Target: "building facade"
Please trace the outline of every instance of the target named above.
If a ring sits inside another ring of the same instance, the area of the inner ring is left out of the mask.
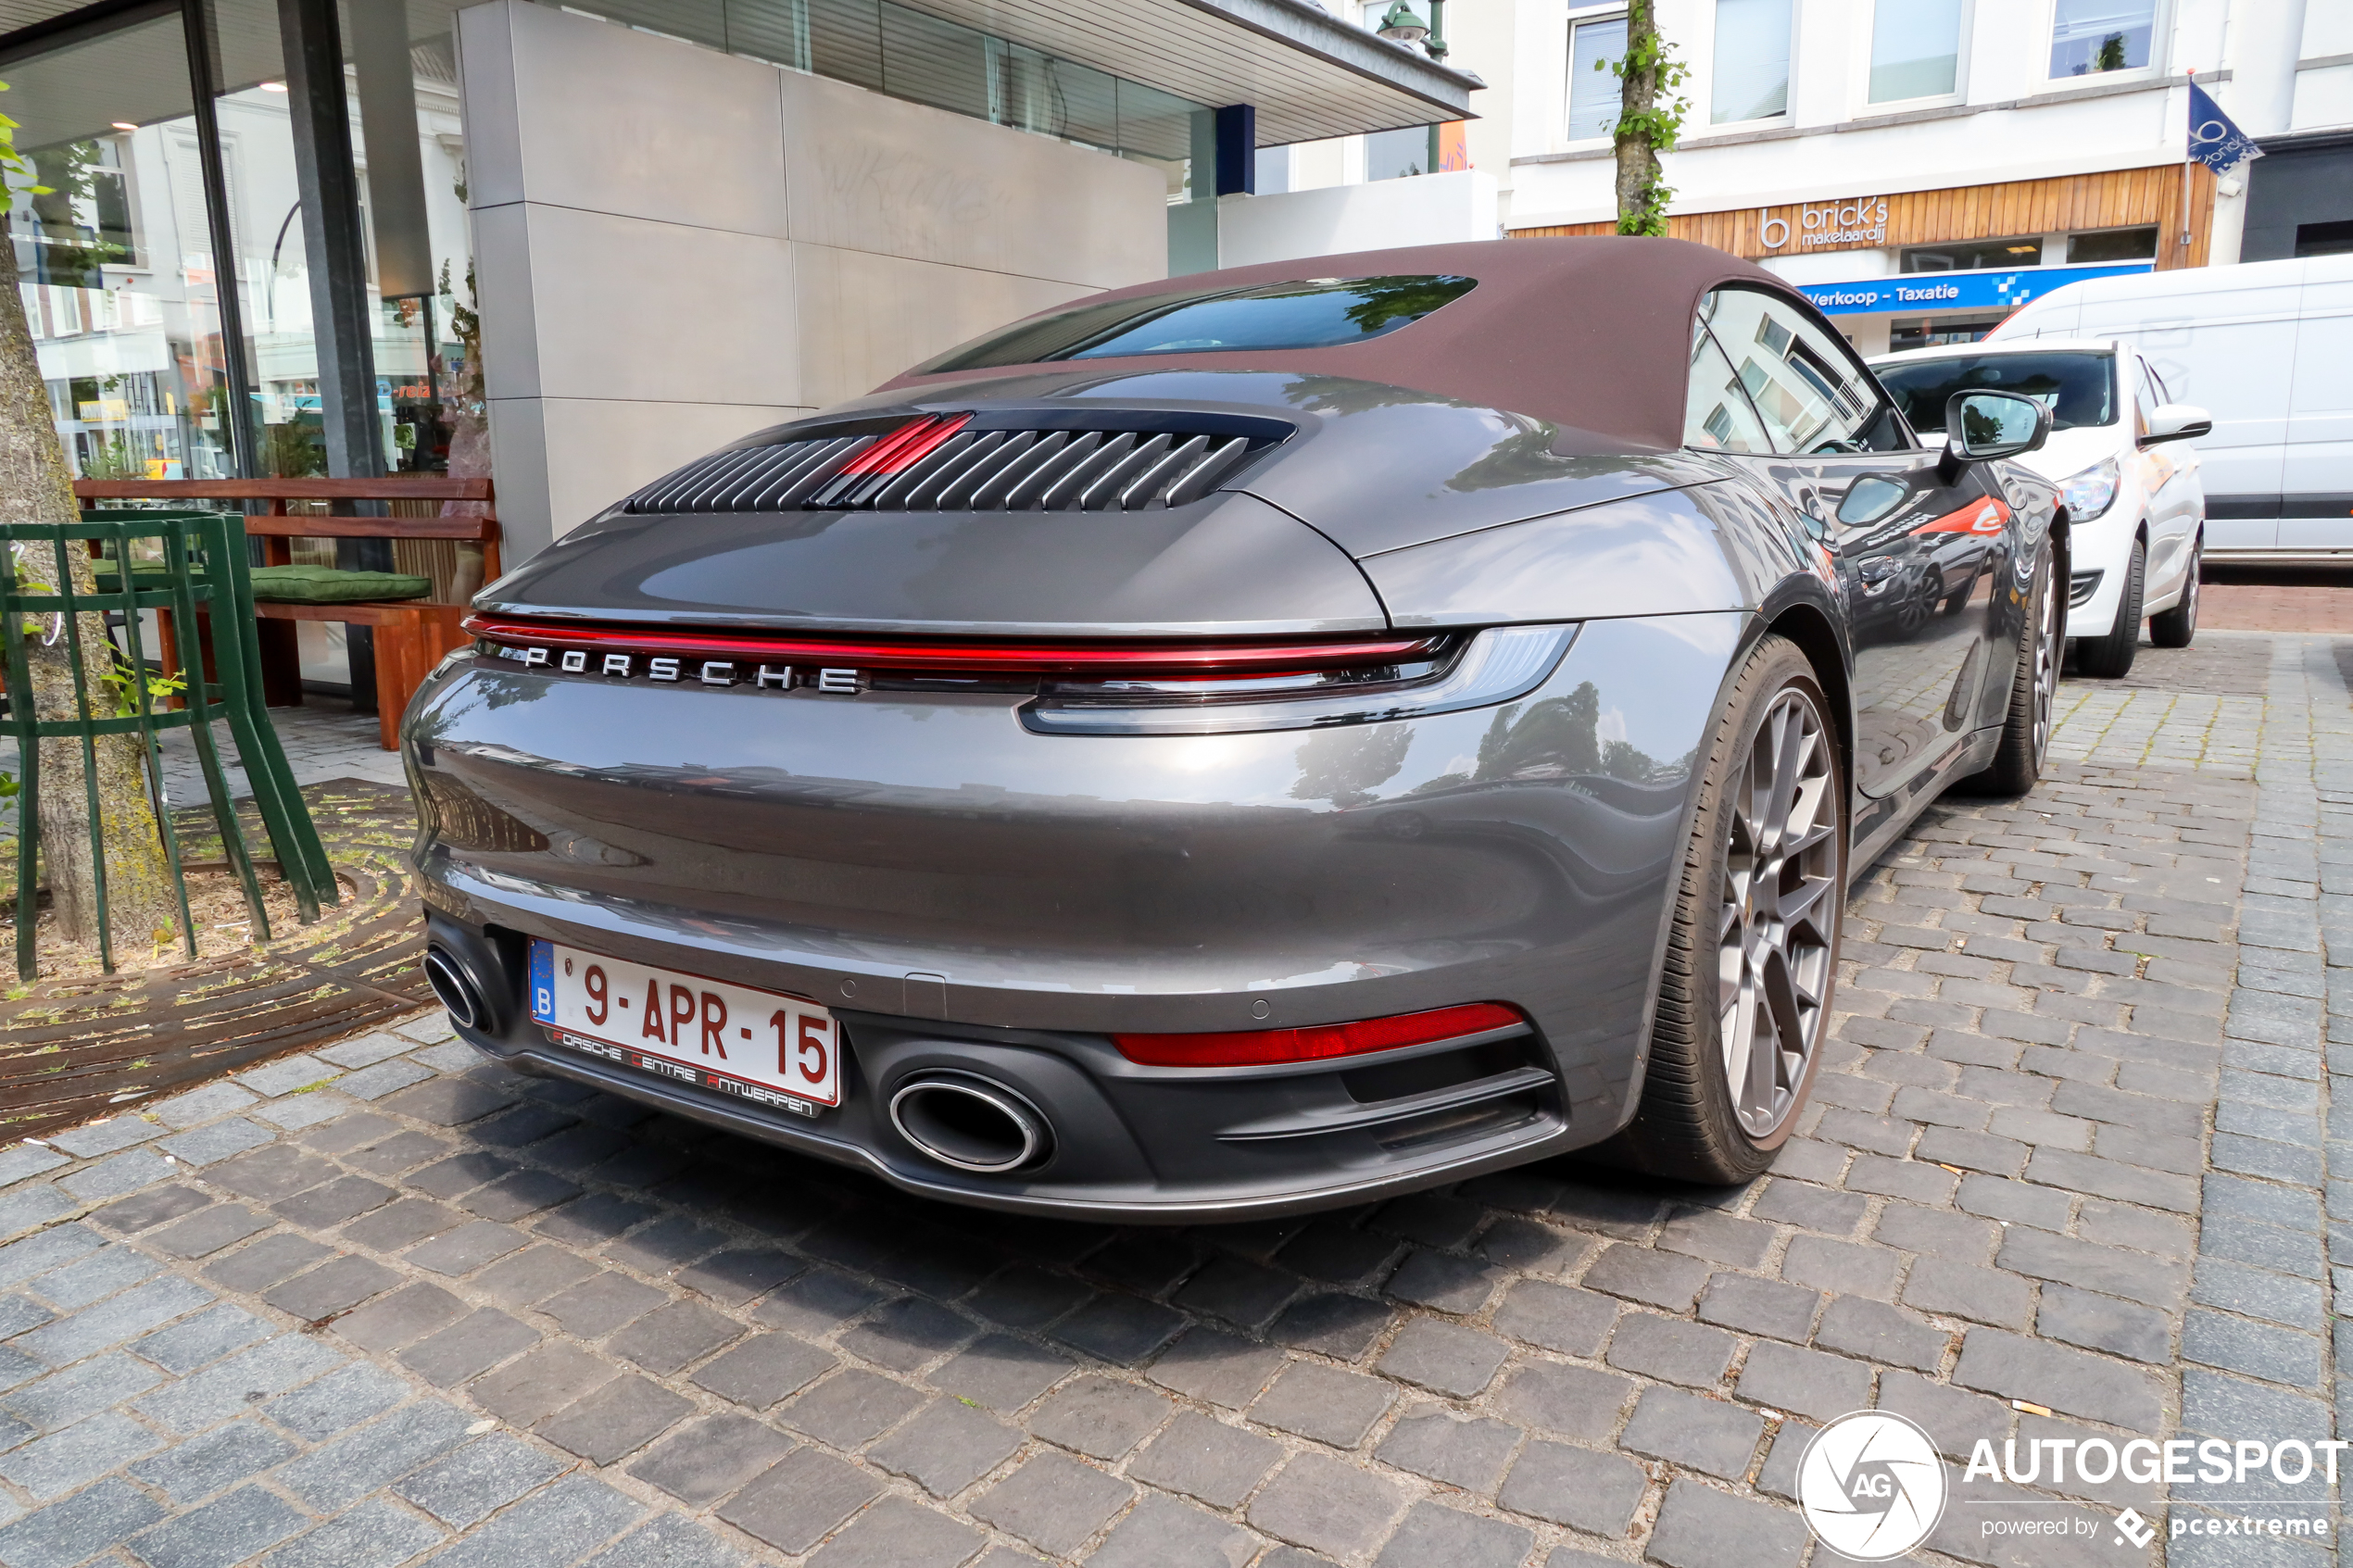
[[[1682,143],[1665,160],[1674,233],[1719,245],[1792,278],[1869,351],[1977,336],[2015,305],[2068,281],[2114,270],[2219,264],[2353,245],[2353,5],[2325,0],[1658,0],[1659,27],[1689,70]],[[1449,7],[1454,60],[1492,82],[1470,137],[1474,167],[1497,175],[1504,226],[1516,235],[1609,232],[1614,225],[1612,130],[1619,88],[1608,68],[1624,51],[1623,4],[1509,0]],[[2186,158],[2191,75],[2268,153],[2220,181]]]

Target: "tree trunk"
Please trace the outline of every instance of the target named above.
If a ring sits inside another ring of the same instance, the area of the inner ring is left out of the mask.
[[[1657,31],[1654,0],[1629,0],[1627,20],[1627,45],[1621,67],[1621,118],[1615,133],[1617,232],[1622,234],[1664,234],[1664,210],[1667,194],[1660,182],[1662,169],[1657,151],[1673,144],[1674,131],[1670,123],[1662,138],[1660,101],[1667,62]]]
[[[10,522],[74,523],[79,508],[25,316],[12,245],[0,240],[0,517]],[[141,745],[135,735],[106,735],[94,743],[110,931],[119,951],[136,949],[178,928],[176,898],[145,775]],[[81,743],[75,738],[41,742],[39,778],[40,847],[60,933],[69,941],[95,939],[97,903]],[[51,646],[28,639],[34,710],[44,720],[79,717],[65,637]],[[85,679],[94,713],[110,711],[111,696],[98,679],[113,666],[102,615],[78,617]],[[19,558],[19,573],[34,582],[52,583],[57,565],[46,546],[28,545]],[[75,544],[67,552],[77,590],[94,590],[92,565],[85,549]]]

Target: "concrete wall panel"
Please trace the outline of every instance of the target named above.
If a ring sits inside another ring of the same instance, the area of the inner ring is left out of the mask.
[[[538,394],[554,397],[781,406],[802,404],[790,242],[776,238],[533,204],[526,207],[537,329]]]
[[[812,245],[797,245],[796,251],[805,395],[818,408],[862,395],[891,377],[988,330],[1093,291],[1081,285]]]
[[[482,357],[485,395],[494,400],[538,395],[541,333],[535,305],[527,207],[519,202],[476,209],[472,214],[475,292],[480,304]]]
[[[785,78],[786,150],[793,238],[830,246],[1107,288],[1161,277],[1165,264],[1164,180],[1158,169],[814,77]]]
[[[522,200],[781,237],[787,222],[779,69],[541,6],[501,0],[508,18]]]
[[[465,126],[469,204],[481,208],[522,200],[522,172],[515,100],[513,44],[509,4],[473,6],[456,14],[454,32],[460,76],[460,111]]]

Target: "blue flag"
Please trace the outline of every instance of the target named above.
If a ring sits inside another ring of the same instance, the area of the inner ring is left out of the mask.
[[[2218,175],[2227,174],[2245,160],[2264,156],[2259,145],[2234,124],[2209,94],[2193,82],[2190,87],[2188,157],[2205,164]]]

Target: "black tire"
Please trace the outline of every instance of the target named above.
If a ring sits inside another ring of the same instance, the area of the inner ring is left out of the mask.
[[[2175,649],[2190,647],[2196,634],[2202,559],[2203,539],[2202,529],[2195,539],[2182,593],[2173,607],[2150,617],[2149,627],[2152,644],[2158,648]]]
[[[2037,782],[2046,756],[2052,728],[2060,662],[2064,656],[2064,601],[2057,590],[2059,569],[2053,549],[2046,544],[2036,571],[2001,737],[1993,759],[1985,769],[1961,782],[1969,793],[2014,798],[2027,794]]]
[[[2129,673],[2136,657],[2143,621],[2146,562],[2146,543],[2136,539],[2127,571],[2115,622],[2108,634],[2078,639],[2079,668],[2084,675],[2105,679],[2120,679]]]
[[[1655,1174],[1711,1185],[1738,1184],[1760,1174],[1790,1135],[1807,1097],[1827,1033],[1843,904],[1848,819],[1845,770],[1831,707],[1806,655],[1786,638],[1762,638],[1736,678],[1705,757],[1697,808],[1682,861],[1641,1104],[1612,1150],[1621,1160]],[[1785,781],[1776,765],[1784,755],[1796,759]],[[1775,1048],[1789,1035],[1797,1048]]]

